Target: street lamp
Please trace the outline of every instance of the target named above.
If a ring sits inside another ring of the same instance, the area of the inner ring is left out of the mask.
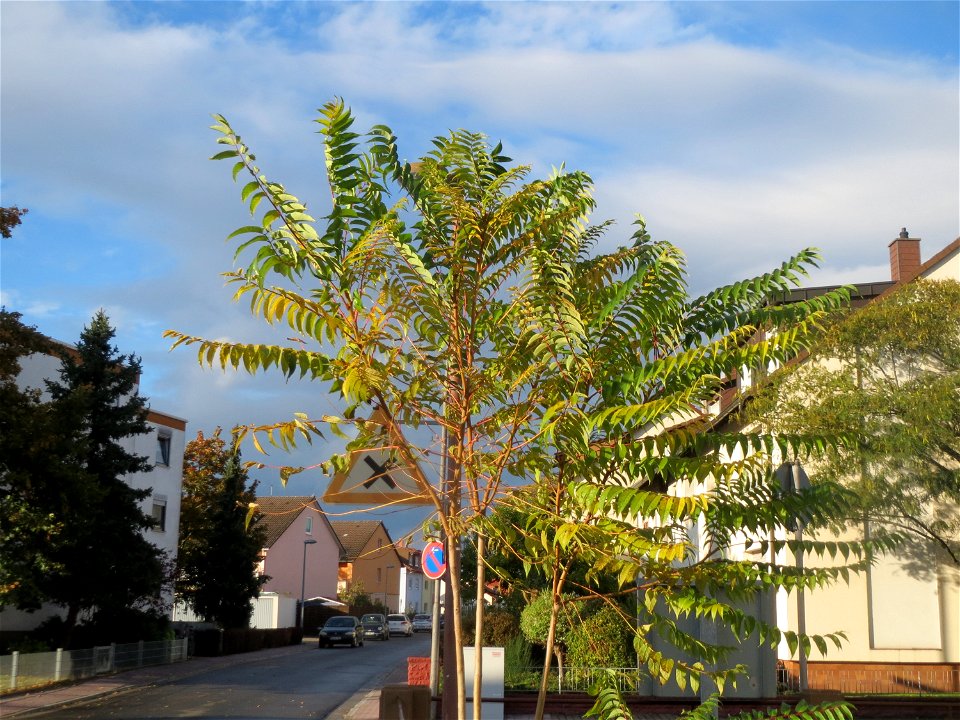
[[[811,487],[809,478],[798,460],[782,464],[774,474],[779,480],[781,492],[785,494],[799,494]],[[797,590],[797,632],[800,637],[798,658],[799,664],[798,681],[800,693],[808,692],[808,660],[803,640],[806,634],[804,589],[802,583]],[[795,560],[797,570],[802,573],[804,565],[803,534],[804,523],[801,518],[793,518],[788,521],[787,530],[793,530],[796,543]]]
[[[306,560],[307,546],[318,543],[315,539],[304,539],[303,560],[300,606],[300,624],[301,632],[304,632],[305,588]]]

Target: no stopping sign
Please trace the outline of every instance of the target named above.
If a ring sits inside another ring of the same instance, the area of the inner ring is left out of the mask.
[[[425,577],[432,580],[436,580],[442,577],[446,570],[444,550],[443,544],[437,541],[430,541],[425,547],[422,556],[422,569]]]

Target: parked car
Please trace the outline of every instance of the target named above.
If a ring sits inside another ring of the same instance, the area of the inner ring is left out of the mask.
[[[357,617],[353,616],[335,616],[328,619],[324,626],[319,630],[319,647],[330,647],[336,644],[348,644],[354,648],[359,647],[363,645],[362,627]]]
[[[389,640],[390,636],[390,629],[387,622],[387,618],[382,614],[377,614],[372,613],[368,614],[364,614],[360,619],[363,631],[363,638],[374,638],[382,640]]]
[[[404,614],[389,614],[387,618],[390,634],[401,634],[407,637],[413,636],[413,626]]]
[[[414,632],[421,632],[423,631],[428,632],[432,631],[432,617],[428,614],[418,614],[413,617],[412,626]]]

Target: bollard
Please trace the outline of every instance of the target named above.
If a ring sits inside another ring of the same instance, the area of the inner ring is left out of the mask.
[[[17,685],[18,677],[19,651],[12,651],[11,678],[11,689],[16,689]]]
[[[407,660],[408,665],[407,684],[413,686],[429,686],[431,675],[431,659],[427,657],[408,657]]]
[[[55,681],[59,681],[61,679],[62,667],[62,661],[63,649],[59,647],[56,652],[54,679]]]

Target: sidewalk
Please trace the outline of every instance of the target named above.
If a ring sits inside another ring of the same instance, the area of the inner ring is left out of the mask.
[[[239,665],[279,656],[310,651],[315,645],[308,640],[298,645],[219,657],[194,657],[182,662],[141,668],[111,675],[100,676],[77,682],[59,685],[51,688],[25,692],[0,698],[0,718],[5,719],[45,709],[85,702],[108,695],[124,692],[142,687],[159,686],[221,668]],[[331,720],[377,720],[379,716],[379,703],[380,685],[406,681],[406,667],[391,670],[388,674],[371,680],[371,685],[361,689],[327,716]]]

